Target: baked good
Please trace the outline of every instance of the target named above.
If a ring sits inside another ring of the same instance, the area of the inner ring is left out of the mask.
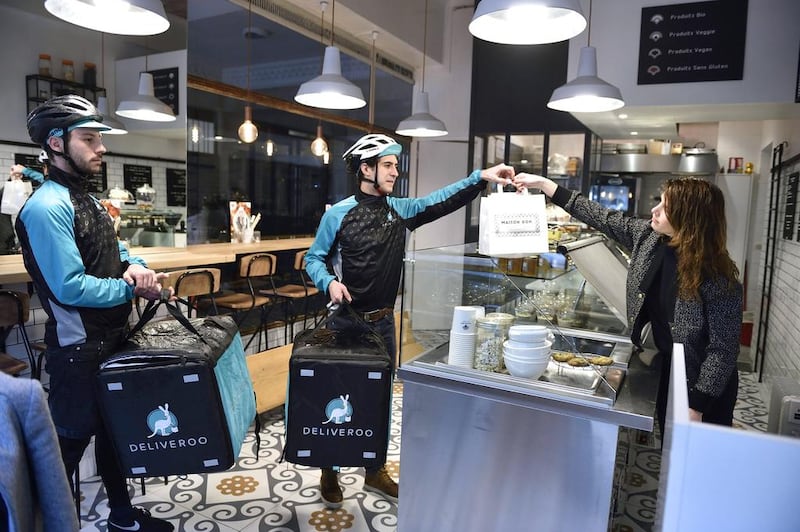
[[[567,361],[570,366],[577,367],[584,367],[589,365],[589,360],[581,356],[575,356]]]
[[[601,366],[607,366],[613,364],[613,358],[606,356],[595,355],[589,358],[589,362],[594,365]]]
[[[573,353],[561,351],[551,351],[551,355],[554,360],[558,362],[567,362],[575,357]]]

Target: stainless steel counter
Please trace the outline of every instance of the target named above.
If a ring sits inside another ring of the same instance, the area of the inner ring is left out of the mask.
[[[398,511],[398,531],[407,532],[424,530],[485,531],[489,530],[606,531],[609,515],[619,426],[652,431],[658,373],[642,364],[638,356],[629,357],[613,401],[609,401],[602,387],[591,393],[570,391],[550,383],[456,368],[442,363],[448,354],[446,344],[425,353],[400,367],[397,373],[404,382],[401,456],[401,504]]]

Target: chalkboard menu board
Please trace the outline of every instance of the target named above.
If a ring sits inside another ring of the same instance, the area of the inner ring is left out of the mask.
[[[124,188],[134,194],[136,193],[136,190],[145,184],[152,185],[152,167],[150,166],[127,164],[123,164],[123,174]]]
[[[800,180],[800,172],[796,172],[788,176],[788,186],[785,203],[785,208],[783,234],[783,239],[792,239],[794,234],[795,216],[797,204],[798,181]]]
[[[89,178],[88,191],[92,193],[99,194],[108,189],[107,182],[107,163],[102,161],[100,171]]]
[[[179,71],[178,67],[147,71],[153,76],[154,90],[155,97],[170,107],[175,115],[179,115],[179,88],[178,75]]]
[[[182,169],[166,168],[167,206],[177,206],[186,207],[186,170]]]
[[[638,85],[731,80],[743,80],[743,72],[748,0],[717,0],[711,1],[667,5],[642,8],[638,73]]]

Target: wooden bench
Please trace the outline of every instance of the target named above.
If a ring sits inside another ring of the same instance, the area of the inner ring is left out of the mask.
[[[277,407],[285,403],[289,364],[293,343],[275,348],[266,350],[246,357],[246,361],[256,396],[256,408],[258,413],[262,413]]]

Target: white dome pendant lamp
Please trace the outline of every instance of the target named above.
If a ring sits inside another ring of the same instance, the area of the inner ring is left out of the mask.
[[[168,122],[175,121],[176,117],[171,108],[154,96],[154,92],[153,77],[151,73],[145,71],[140,73],[138,94],[120,102],[115,113],[121,117],[144,121],[161,122]]]
[[[108,33],[124,35],[137,35],[142,36],[160,34],[167,30],[170,25],[161,0],[45,0],[44,5],[48,12],[65,21],[85,28]]]
[[[349,109],[356,109],[366,106],[366,101],[360,88],[342,76],[340,50],[334,46],[334,19],[332,14],[331,44],[325,48],[323,66],[321,75],[301,85],[295,97],[295,101],[311,107],[342,110]],[[322,19],[324,22],[324,12],[327,7],[328,2],[322,1],[320,5],[322,12]],[[324,24],[321,34],[321,41],[324,41]],[[335,13],[335,0],[332,5]]]
[[[625,105],[620,89],[597,76],[597,60],[595,47],[590,45],[591,29],[591,0],[589,6],[589,28],[587,45],[581,49],[579,59],[577,77],[573,80],[555,89],[546,107],[556,110],[575,113],[598,112],[605,112],[619,109]]]
[[[567,40],[581,33],[588,24],[581,11],[579,0],[481,0],[477,6],[468,28],[474,37],[487,41],[503,44],[522,45],[544,44]]]
[[[246,91],[245,117],[244,121],[239,127],[237,132],[241,141],[245,143],[253,143],[258,137],[258,131],[257,127],[252,121],[252,109],[249,103],[250,99],[250,74],[251,52],[251,43],[252,37],[246,35],[245,38],[247,40]],[[248,29],[252,27],[252,0],[248,1]]]
[[[400,122],[396,130],[397,134],[414,137],[437,137],[447,135],[448,131],[444,123],[430,113],[429,100],[428,94],[425,91],[425,67],[427,51],[427,38],[428,0],[425,0],[422,73],[421,91],[414,93],[412,100],[412,115]]]

